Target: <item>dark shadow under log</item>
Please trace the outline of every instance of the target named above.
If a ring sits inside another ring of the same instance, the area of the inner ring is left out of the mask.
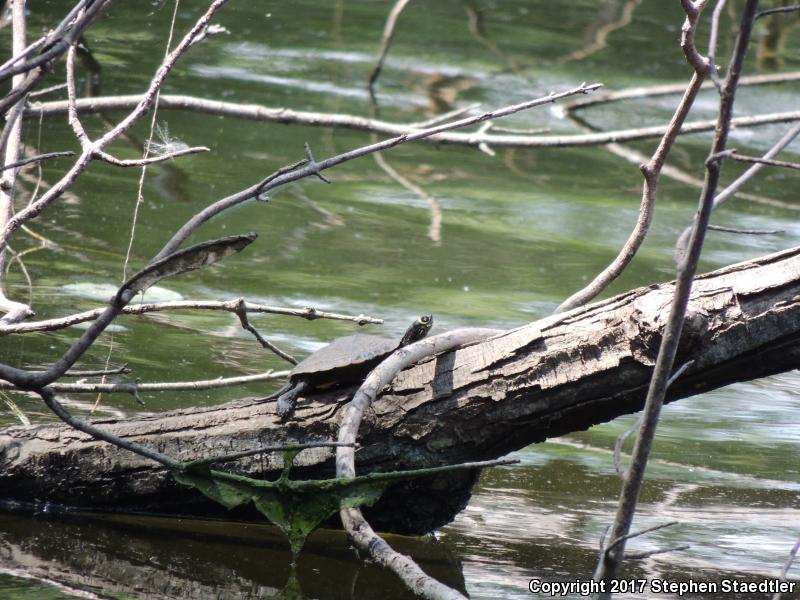
[[[360,431],[361,448],[356,455],[358,474],[494,458],[533,443],[598,424],[641,408],[672,293],[672,283],[634,290],[584,308],[556,315],[495,336],[489,340],[424,362],[402,372],[368,410]],[[736,382],[794,369],[800,364],[800,247],[697,277],[676,364],[694,361],[669,390],[669,402]],[[206,515],[224,513],[193,491],[179,485],[159,466],[63,426],[11,427],[0,432],[0,494],[4,500],[29,506],[46,502],[94,509]],[[351,389],[321,393],[300,402],[293,421],[283,425],[275,416],[275,402],[240,401],[210,408],[197,408],[95,423],[181,460],[241,451],[280,442],[335,439],[341,414]],[[460,474],[418,480],[392,488],[367,515],[378,529],[411,532],[429,530],[450,521],[467,502],[476,474]],[[329,477],[333,474],[332,448],[305,449],[296,459],[295,477]],[[259,477],[276,478],[283,464],[280,454],[238,460],[235,470]],[[251,517],[243,511],[225,516]]]

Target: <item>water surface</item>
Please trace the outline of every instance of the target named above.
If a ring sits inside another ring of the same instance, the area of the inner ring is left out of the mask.
[[[275,192],[269,203],[251,202],[204,226],[193,240],[252,230],[260,237],[246,252],[210,269],[162,282],[163,295],[188,299],[246,298],[251,301],[382,317],[387,323],[370,331],[398,336],[416,314],[434,313],[439,331],[466,325],[512,327],[544,316],[610,262],[635,220],[642,180],[637,167],[597,147],[550,150],[497,150],[494,158],[470,148],[416,144],[385,153],[391,165],[434,197],[442,209],[441,241],[429,238],[429,204],[389,179],[369,156],[330,172],[333,185],[310,179]],[[640,529],[675,519],[680,524],[631,543],[631,552],[688,544],[692,548],[627,565],[626,576],[706,579],[775,577],[800,532],[797,374],[789,373],[684,400],[666,407],[635,526]],[[476,102],[489,109],[595,80],[613,88],[686,80],[690,74],[677,47],[681,17],[678,2],[644,2],[635,7],[630,24],[611,31],[604,47],[595,48],[593,32],[619,17],[630,2],[444,1],[412,4],[403,15],[377,90],[382,119],[411,122]],[[270,527],[129,517],[75,516],[69,519],[2,515],[0,595],[16,600],[67,598],[79,593],[128,598],[262,598],[302,592],[314,598],[400,598],[404,592],[392,576],[357,561],[340,532],[316,533],[291,579],[288,548]],[[593,569],[599,538],[612,517],[619,488],[609,449],[633,420],[629,417],[520,451],[521,464],[485,472],[468,508],[433,538],[389,538],[443,580],[478,598],[529,598],[527,579],[587,578]],[[301,110],[369,115],[365,85],[387,9],[384,1],[230,3],[217,20],[231,31],[192,50],[180,63],[163,91]],[[163,110],[157,118],[164,133],[188,145],[208,145],[212,152],[149,168],[133,246],[131,269],[142,267],[177,228],[198,209],[301,157],[308,141],[319,159],[367,143],[370,136],[360,132],[267,124]],[[13,242],[34,282],[32,289],[16,266],[10,271],[10,295],[32,302],[40,319],[98,306],[96,290],[120,283],[140,173],[97,164],[78,181],[70,195],[30,226],[53,243],[46,248],[21,232]],[[128,363],[143,381],[190,380],[286,368],[279,359],[261,350],[228,313],[175,312],[121,318],[84,359],[83,368]],[[102,67],[102,93],[134,93],[143,90],[163,51],[171,8],[119,2],[86,39]],[[771,170],[747,189],[788,206],[733,201],[713,218],[718,225],[783,230],[781,235],[749,237],[710,232],[701,267],[704,271],[798,244],[795,174]],[[652,233],[634,263],[606,295],[672,278],[671,246],[694,212],[698,190],[664,178]],[[251,321],[273,341],[300,357],[356,327],[349,323],[256,315]],[[662,97],[604,106],[582,113],[595,128],[614,129],[666,123],[678,98]],[[20,366],[47,365],[81,332],[72,330],[0,339],[0,361]],[[242,389],[147,396],[147,410],[158,411],[222,401],[273,389],[261,383]],[[740,114],[792,109],[797,85],[742,89],[737,104]],[[77,148],[63,116],[28,124],[24,140],[42,152]],[[797,31],[787,28],[787,48],[778,60],[766,60],[766,25],[760,25],[748,72],[798,68]],[[551,106],[513,116],[502,125],[575,134],[581,130]],[[698,135],[680,139],[669,163],[699,177],[710,137]],[[745,154],[764,152],[785,130],[777,126],[734,131],[731,143]],[[52,1],[31,5],[31,32],[53,23],[69,3]],[[122,158],[134,157],[147,132],[144,122],[111,149]],[[33,396],[7,395],[35,423],[53,419]],[[126,396],[102,398],[100,414],[134,414],[138,409]],[[204,3],[182,2],[177,31],[187,30]],[[704,93],[693,118],[713,118],[716,97]],[[53,183],[70,163],[60,159],[44,166],[44,180]],[[77,413],[87,413],[95,397],[73,396],[67,401]],[[106,127],[98,116],[86,116],[84,125],[95,136]],[[726,57],[731,41],[726,20],[721,55]],[[653,141],[629,145],[644,153],[652,152]],[[738,165],[726,165],[726,181],[742,170]],[[1,424],[17,423],[15,415],[4,409]]]

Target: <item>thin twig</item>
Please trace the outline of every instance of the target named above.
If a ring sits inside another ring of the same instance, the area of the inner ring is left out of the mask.
[[[764,17],[780,13],[784,13],[800,11],[800,4],[796,4],[794,5],[786,6],[763,10],[756,14],[755,20],[760,19]]]
[[[564,109],[570,112],[598,105],[632,99],[649,98],[667,95],[682,94],[685,90],[685,83],[673,83],[651,86],[643,86],[614,91],[610,90],[596,95],[574,101],[564,105]],[[791,72],[750,75],[741,78],[739,86],[755,86],[788,83],[800,80],[800,70]],[[702,90],[709,90],[715,87],[712,82],[707,82],[702,85]]]
[[[779,577],[779,581],[783,582],[787,581],[789,571],[796,558],[798,551],[800,551],[800,538],[794,545],[790,551],[788,558],[782,569]],[[772,600],[781,600],[782,595],[780,592],[776,592],[773,596]]]
[[[613,457],[613,462],[617,475],[624,480],[626,474],[622,467],[622,462],[621,457],[622,449],[625,443],[638,429],[641,424],[643,415],[639,414],[630,428],[618,436],[615,442]],[[689,360],[679,367],[670,377],[667,383],[667,389],[690,368],[695,362],[695,360]]]
[[[604,145],[603,149],[637,166],[648,161],[649,157],[629,146],[614,143]],[[669,178],[700,190],[703,186],[703,180],[696,177],[682,169],[670,164],[664,164],[660,176]],[[763,205],[790,210],[800,211],[800,206],[789,202],[785,202],[771,198],[749,193],[745,193],[737,190],[735,195],[740,199]],[[570,113],[567,117],[580,126],[590,129],[580,117]]]
[[[75,67],[76,43],[71,45],[67,53],[66,66],[66,78],[68,98],[68,122],[72,129],[82,148],[85,152],[89,150],[92,143],[79,118],[76,106],[77,97],[75,75]],[[96,152],[99,153],[99,147]]]
[[[762,163],[756,163],[738,177],[724,189],[715,196],[712,210],[716,210],[721,204],[734,197],[737,193],[745,184],[759,173],[766,166]],[[767,161],[777,155],[800,135],[800,122],[791,128],[761,157]],[[680,262],[685,254],[685,249],[689,239],[691,228],[687,226],[681,234],[676,242],[674,254],[676,262]]]
[[[418,129],[430,127],[447,121],[477,109],[482,105],[476,102],[435,116],[426,120],[409,124],[410,127]]]
[[[81,29],[81,22],[77,17],[90,1],[88,0],[79,0],[62,20],[56,28],[24,49],[0,66],[0,81],[3,81],[14,75],[21,74],[31,70],[50,60],[67,49],[72,40],[64,35],[70,29],[72,38],[77,39]],[[48,47],[46,51],[27,63],[19,64],[19,61],[27,57],[35,50],[48,45],[54,41],[58,42],[53,46]],[[101,9],[104,2],[94,2],[95,9]],[[84,12],[83,21],[85,26],[87,20]]]
[[[57,28],[45,36],[45,42],[37,47],[43,49],[41,54],[27,62],[14,64],[16,60],[12,58],[12,64],[0,71],[0,82],[13,76],[16,82],[9,93],[0,101],[0,114],[4,114],[8,108],[27,95],[36,84],[52,69],[55,59],[68,49],[71,44],[78,39],[84,30],[90,26],[106,7],[110,4],[111,0],[95,0],[89,6],[87,0],[82,0],[75,5]],[[24,73],[22,80],[18,81],[17,76]],[[21,53],[25,54],[27,50]]]
[[[64,373],[63,377],[90,377],[120,374],[130,374],[132,371],[127,364],[124,364],[119,367],[94,370],[70,370]]]
[[[297,365],[299,361],[294,357],[267,340],[250,324],[247,315],[247,307],[245,301],[240,298],[234,311],[239,320],[242,327],[253,335],[262,346],[293,365]]]
[[[739,162],[764,164],[764,165],[788,168],[793,169],[800,169],[800,163],[783,161],[759,157],[737,154],[735,150],[734,150],[726,157]]]
[[[36,98],[52,93],[56,91],[60,91],[66,89],[68,83],[64,82],[66,83],[57,84],[31,92],[28,96],[29,99]]]
[[[161,278],[208,266],[244,249],[256,239],[257,235],[251,232],[217,239],[199,243],[152,262],[120,286],[103,311],[86,329],[84,333],[56,360],[44,372],[32,372],[0,363],[0,377],[13,383],[21,390],[39,391],[44,387],[57,380],[78,361],[137,294],[143,291]]]
[[[688,550],[692,547],[687,544],[677,546],[636,553],[625,553],[625,559],[632,560],[640,560],[652,557],[653,556],[672,552]]]
[[[771,235],[785,233],[785,230],[773,230],[751,229],[747,229],[728,227],[709,224],[708,229],[711,230],[729,233],[748,235]]]
[[[14,163],[3,165],[1,170],[3,171],[9,169],[18,168],[26,165],[32,163],[45,161],[53,158],[69,156],[73,156],[76,154],[71,151],[62,151],[58,152],[53,152],[41,154],[20,160]]]
[[[632,533],[627,534],[609,543],[606,547],[605,551],[607,552],[612,550],[625,541],[651,533],[655,531],[676,525],[679,521],[673,521],[665,523]]]

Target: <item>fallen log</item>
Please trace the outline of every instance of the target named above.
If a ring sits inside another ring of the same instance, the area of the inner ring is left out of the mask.
[[[359,474],[495,458],[535,442],[586,428],[641,409],[671,298],[672,283],[638,289],[499,334],[483,342],[432,358],[402,372],[371,406],[361,427],[356,463]],[[800,247],[697,276],[675,365],[691,364],[669,389],[668,402],[733,383],[797,368],[800,331]],[[177,484],[163,467],[63,426],[10,427],[0,432],[0,494],[6,506],[40,507],[44,502],[93,510],[140,511],[201,516],[256,517],[245,509],[226,514],[195,491]],[[211,408],[198,408],[94,422],[115,434],[132,439],[182,461],[249,450],[267,445],[336,438],[342,409],[353,389],[319,392],[299,403],[294,419],[285,425],[275,416],[275,401],[242,400]],[[367,516],[379,529],[421,533],[449,522],[466,503],[478,473],[468,472],[415,480],[391,487]],[[298,454],[292,474],[295,478],[330,477],[334,471],[332,448],[313,448]],[[260,478],[276,479],[283,466],[281,453],[245,458],[224,466]]]

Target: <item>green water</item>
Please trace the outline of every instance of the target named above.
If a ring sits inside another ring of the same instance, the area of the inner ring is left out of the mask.
[[[414,315],[434,313],[438,331],[468,325],[511,327],[546,315],[610,261],[635,220],[642,180],[637,167],[599,148],[544,150],[497,149],[494,158],[469,148],[415,144],[384,154],[393,167],[430,193],[442,208],[441,243],[427,236],[431,215],[426,202],[392,182],[369,156],[331,171],[332,186],[311,178],[276,192],[269,203],[248,203],[202,227],[193,241],[253,230],[261,236],[253,247],[215,267],[162,282],[167,291],[187,299],[227,299],[242,296],[251,301],[381,317],[386,323],[369,331],[399,336]],[[644,2],[635,8],[631,24],[609,33],[606,47],[579,58],[605,17],[618,18],[627,2],[443,0],[411,3],[403,15],[377,90],[382,119],[411,122],[478,101],[486,110],[595,80],[613,88],[687,80],[688,70],[677,47],[681,17],[679,2]],[[709,579],[775,577],[800,532],[797,374],[791,373],[706,394],[666,407],[637,522],[641,528],[676,519],[680,524],[630,544],[633,552],[689,543],[692,548],[630,565],[628,576]],[[289,548],[270,527],[146,519],[3,517],[0,533],[0,597],[18,600],[73,597],[76,589],[114,598],[263,598],[302,590],[310,598],[396,598],[404,593],[392,576],[356,560],[340,532],[319,532],[309,541],[291,581]],[[517,452],[522,464],[485,473],[468,508],[433,539],[390,538],[438,577],[478,598],[528,598],[527,579],[589,577],[601,532],[611,519],[619,487],[609,451],[631,417]],[[389,3],[363,0],[231,2],[216,19],[231,32],[195,47],[179,64],[163,91],[302,110],[368,115],[366,80]],[[213,151],[149,168],[131,256],[131,269],[141,268],[181,224],[200,208],[303,156],[303,143],[309,141],[318,159],[367,143],[369,135],[357,132],[259,123],[163,110],[157,120],[175,139]],[[120,283],[140,172],[94,164],[65,199],[29,226],[53,244],[41,250],[37,240],[20,231],[13,242],[34,282],[32,289],[16,264],[9,273],[9,294],[33,305],[41,319],[99,306],[86,288]],[[144,382],[188,380],[256,373],[286,365],[257,345],[229,313],[171,312],[120,319],[83,360],[81,368],[127,363]],[[173,3],[118,2],[86,37],[102,68],[102,93],[140,93],[162,56]],[[710,233],[701,267],[704,271],[797,244],[796,174],[770,170],[750,185],[749,192],[791,204],[786,208],[734,200],[713,218],[720,225],[784,231],[771,237]],[[672,278],[671,246],[694,212],[698,190],[663,178],[653,230],[635,262],[607,294]],[[356,327],[352,323],[255,315],[251,321],[271,340],[299,357]],[[596,128],[609,129],[665,123],[678,98],[672,96],[603,106],[582,113]],[[80,333],[68,331],[0,338],[0,361],[19,366],[47,365]],[[243,389],[146,395],[148,412],[217,402],[248,394],[263,395],[275,387],[255,383]],[[797,84],[741,89],[737,114],[790,110],[796,106]],[[78,148],[63,117],[28,122],[24,140],[42,152]],[[669,163],[699,177],[709,135],[681,138]],[[503,126],[580,131],[550,106],[508,118]],[[786,129],[776,126],[733,132],[731,144],[747,155],[765,151]],[[69,2],[30,2],[32,32],[51,26]],[[134,141],[147,137],[147,119],[110,149],[121,158],[137,156]],[[33,396],[7,395],[33,422],[53,419]],[[102,399],[100,414],[134,414],[139,408],[125,395]],[[780,67],[794,71],[800,62],[797,31],[789,29]],[[183,1],[176,30],[185,31],[204,7],[202,1]],[[61,158],[43,167],[44,181],[54,183],[71,163]],[[716,99],[708,92],[699,101],[693,118],[712,118]],[[748,64],[749,73],[769,72],[776,62],[757,59],[755,47]],[[77,413],[90,409],[95,397],[74,395],[67,400]],[[85,116],[84,125],[94,135],[105,129],[98,116]],[[0,424],[16,424],[16,417],[0,403]],[[731,40],[727,19],[719,56],[727,56]],[[764,56],[767,30],[764,23],[757,30],[757,45]],[[24,573],[68,586],[62,589],[19,576]],[[476,11],[481,17],[480,36],[468,26]],[[645,154],[655,147],[652,141],[630,144]],[[725,166],[726,181],[742,170],[734,164]],[[21,202],[26,201],[33,184],[24,181]]]

